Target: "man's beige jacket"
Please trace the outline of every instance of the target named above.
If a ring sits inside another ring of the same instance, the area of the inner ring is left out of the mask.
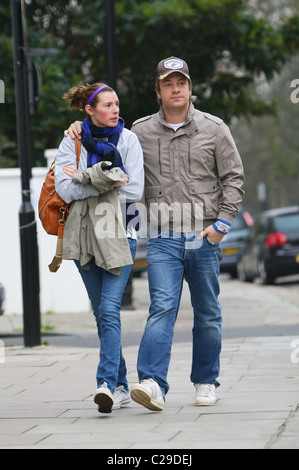
[[[166,208],[171,207],[176,211],[181,213],[177,219],[182,221],[179,228],[184,233],[184,216],[188,208],[192,208],[192,229],[195,224],[196,214],[195,207],[202,208],[202,224],[204,229],[218,219],[223,220],[231,224],[238,212],[238,206],[242,200],[243,194],[244,173],[240,156],[228,126],[218,117],[196,110],[191,103],[186,122],[175,132],[166,122],[162,108],[156,114],[139,119],[133,124],[132,131],[137,134],[143,149],[145,170],[145,200],[150,214],[150,208],[158,205],[166,207],[163,220],[163,211],[159,214],[161,218],[160,222],[162,226],[167,225],[169,215],[171,224],[173,220],[173,214]]]

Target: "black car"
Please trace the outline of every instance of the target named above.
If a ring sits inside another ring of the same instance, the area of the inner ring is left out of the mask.
[[[4,289],[3,285],[0,282],[0,315],[3,315],[4,311],[5,292]]]
[[[233,278],[237,278],[237,265],[240,251],[243,247],[248,237],[250,229],[253,223],[253,220],[248,212],[241,208],[240,211],[236,217],[233,223],[230,231],[223,239],[221,243],[223,259],[222,259],[220,267],[222,273],[229,273]]]
[[[238,265],[238,275],[240,280],[251,282],[258,277],[262,279],[263,284],[274,284],[276,278],[290,275],[299,274],[299,206],[280,209],[275,209],[264,212],[258,217],[251,230],[247,241],[240,254]]]

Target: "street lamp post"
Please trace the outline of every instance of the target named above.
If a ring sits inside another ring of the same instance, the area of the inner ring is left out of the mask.
[[[21,171],[22,195],[22,202],[19,213],[22,276],[23,302],[24,342],[26,348],[41,345],[40,297],[39,270],[37,234],[37,230],[35,218],[35,213],[31,203],[30,194],[30,184],[32,163],[31,162],[31,141],[30,137],[28,87],[28,78],[27,61],[24,43],[22,16],[22,4],[23,0],[11,0],[12,18],[12,24],[14,44],[15,85],[16,95],[16,113],[18,140],[19,156],[19,164]]]

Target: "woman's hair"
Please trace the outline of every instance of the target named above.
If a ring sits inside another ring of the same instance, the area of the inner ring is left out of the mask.
[[[63,95],[63,99],[70,100],[70,109],[77,109],[81,111],[85,111],[85,107],[88,100],[95,91],[102,86],[104,86],[104,83],[96,83],[91,85],[89,84],[84,85],[80,85],[77,87],[72,87],[68,92]],[[100,99],[100,95],[105,92],[113,92],[114,90],[108,86],[99,92],[93,99],[90,104],[91,107],[94,108],[96,107]]]

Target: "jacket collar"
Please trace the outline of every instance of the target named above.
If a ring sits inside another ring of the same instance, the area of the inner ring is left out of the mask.
[[[183,133],[187,134],[190,138],[199,132],[199,130],[193,118],[194,118],[195,107],[194,107],[193,103],[190,103],[190,104],[186,120],[184,125],[177,131],[177,132],[179,136],[180,131]],[[161,105],[159,112],[159,119],[161,124],[166,127],[170,128],[168,123],[166,122],[164,112],[162,107]]]

